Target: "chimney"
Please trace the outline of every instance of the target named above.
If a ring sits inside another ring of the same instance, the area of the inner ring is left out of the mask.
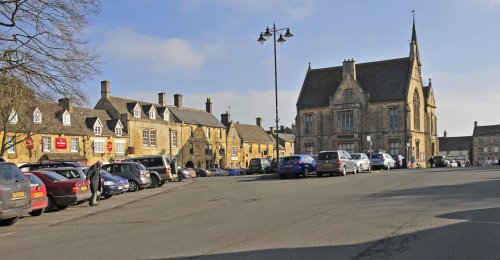
[[[256,120],[256,125],[260,127],[262,127],[262,118],[261,117],[257,117]]]
[[[229,126],[230,120],[230,115],[228,111],[227,110],[225,114],[221,114],[221,123],[225,125],[227,127]]]
[[[356,72],[355,63],[354,59],[351,58],[350,60],[348,59],[343,61],[343,71],[342,75],[344,80],[349,74],[356,80]]]
[[[444,138],[447,138],[447,131],[445,129],[444,134]]]
[[[477,121],[474,121],[474,127],[477,127]]]
[[[177,108],[181,108],[182,106],[182,95],[179,94],[175,94],[174,97],[174,104]]]
[[[210,99],[211,98],[207,98],[206,105],[206,111],[211,114],[212,112],[212,103]]]
[[[68,110],[68,112],[72,113],[73,109],[73,108],[71,104],[71,99],[67,98],[61,98],[63,99],[59,99],[58,102],[59,106],[64,110]]]
[[[110,95],[110,82],[107,80],[103,80],[105,81],[101,81],[101,98],[104,99],[109,99]]]
[[[271,134],[275,134],[275,130],[273,126],[271,126],[270,129]]]
[[[281,125],[280,128],[280,133],[284,133],[284,129],[285,130],[283,125]]]
[[[158,102],[160,106],[161,107],[165,107],[167,106],[166,97],[166,93],[164,92],[160,92],[162,93],[158,93]]]

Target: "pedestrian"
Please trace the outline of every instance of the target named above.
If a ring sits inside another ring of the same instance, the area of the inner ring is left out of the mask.
[[[92,206],[97,206],[98,204],[97,202],[100,195],[101,187],[102,187],[101,182],[101,175],[100,171],[103,164],[102,160],[98,160],[95,164],[93,164],[87,172],[87,176],[86,179],[90,181],[90,187],[92,195],[91,196],[89,200],[89,205]]]
[[[431,168],[434,168],[435,166],[435,161],[433,156],[431,156],[428,161],[430,165]]]

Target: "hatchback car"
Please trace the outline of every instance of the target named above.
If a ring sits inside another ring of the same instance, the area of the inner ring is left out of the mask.
[[[83,169],[84,171],[89,168],[89,166],[81,163],[75,162],[40,162],[38,163],[30,163],[19,166],[20,170],[24,172],[32,171],[44,168],[51,168],[70,167],[75,168],[75,167]]]
[[[269,173],[270,171],[270,163],[268,159],[266,158],[252,158],[249,163],[249,166],[247,172],[246,170],[246,174],[255,174],[253,173],[262,174]]]
[[[70,167],[60,167],[56,168],[41,168],[36,171],[49,171],[54,172],[60,175],[69,179],[74,179],[85,180],[86,178],[86,174],[85,174],[83,169],[82,168]]]
[[[371,159],[372,167],[375,168],[385,169],[388,170],[396,168],[396,162],[392,157],[392,156],[386,153],[382,152],[373,152],[375,153],[371,153]]]
[[[101,177],[103,180],[102,192],[101,196],[107,199],[111,198],[113,195],[117,195],[122,193],[124,189],[124,187],[122,183],[112,175],[109,173],[101,169],[100,174],[101,172]]]
[[[119,181],[123,186],[122,194],[123,193],[127,191],[128,191],[129,187],[129,183],[127,179],[121,177],[108,172],[102,169],[100,170],[101,174],[109,174]]]
[[[316,165],[316,161],[309,155],[301,154],[299,155],[293,155],[284,157],[280,163],[278,170],[280,178],[283,178],[287,176],[292,176],[297,177],[301,176],[307,178],[311,172],[317,172]]]
[[[120,163],[113,163],[107,164],[102,166],[102,169],[115,175],[125,178],[129,181],[129,187],[128,191],[133,192],[146,188],[151,185],[152,181],[151,182],[150,174],[143,164],[139,163],[131,162],[122,162]]]
[[[351,173],[355,174],[357,171],[355,160],[353,160],[349,153],[343,150],[334,150],[332,151],[322,151],[318,154],[317,165],[317,176],[320,177],[325,174],[329,174],[331,175],[335,174],[339,174],[343,176],[347,176],[347,173]]]
[[[140,163],[145,166],[148,171],[149,169],[151,180],[151,187],[154,188],[161,186],[168,181],[171,181],[178,178],[176,171],[175,162],[169,157],[165,155],[150,155],[152,156],[147,156],[130,158],[124,159],[123,162],[135,162]]]
[[[32,173],[41,179],[44,183],[47,190],[48,204],[44,212],[50,212],[57,208],[60,209],[64,209],[71,205],[83,202],[89,199],[91,195],[90,186],[90,182],[87,180],[74,179],[72,180],[62,176],[54,172],[46,171],[32,171]]]
[[[357,172],[366,171],[371,171],[371,164],[370,160],[366,154],[362,153],[350,153],[351,157],[355,162]]]
[[[19,218],[21,216],[31,211],[31,195],[30,184],[27,179],[16,165],[12,163],[0,162],[0,225],[13,225]]]
[[[208,176],[214,177],[221,176],[228,176],[228,172],[222,169],[218,168],[212,168],[208,170],[207,169]]]
[[[207,177],[208,174],[206,170],[199,168],[195,168],[197,178],[198,177]]]
[[[31,204],[31,212],[28,213],[32,216],[39,216],[43,214],[46,207],[47,207],[48,203],[47,191],[45,185],[42,180],[32,173],[27,172],[23,174],[27,177],[30,184],[31,194],[32,203]]]

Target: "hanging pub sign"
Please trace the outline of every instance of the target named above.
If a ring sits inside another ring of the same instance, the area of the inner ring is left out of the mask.
[[[67,139],[65,138],[55,138],[55,148],[58,150],[63,150],[67,149]]]
[[[30,150],[34,148],[34,142],[32,138],[30,137],[28,137],[25,141],[26,148]]]
[[[108,141],[106,145],[107,151],[110,152],[112,151],[113,147],[113,145],[111,141]]]

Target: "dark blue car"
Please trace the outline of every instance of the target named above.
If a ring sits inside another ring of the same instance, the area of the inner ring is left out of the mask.
[[[102,170],[99,172],[101,173],[101,177],[103,180],[103,187],[102,196],[107,199],[108,198],[112,197],[113,195],[117,195],[123,193],[124,187],[124,186],[116,177],[112,175],[109,172]]]
[[[284,157],[281,161],[279,165],[279,175],[281,179],[287,176],[299,177],[300,176],[307,178],[311,172],[316,172],[316,162],[312,156],[303,154],[293,155]]]

